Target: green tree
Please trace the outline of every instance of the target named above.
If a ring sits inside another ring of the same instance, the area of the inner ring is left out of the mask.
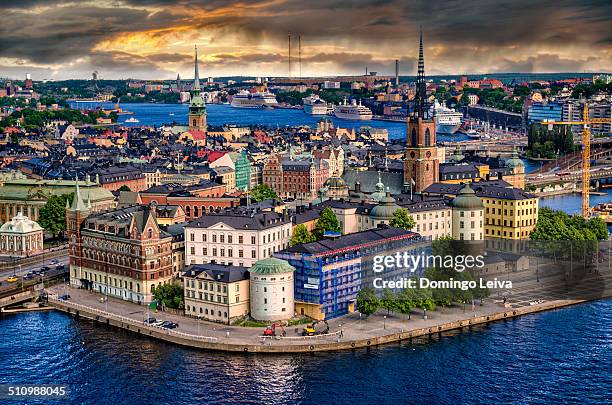
[[[376,295],[375,291],[369,287],[365,287],[358,292],[357,299],[357,310],[363,314],[367,317],[375,313],[378,309],[380,305],[380,301]]]
[[[317,239],[310,233],[304,224],[298,224],[293,230],[289,245],[292,246],[303,243],[308,243],[313,242]]]
[[[128,192],[132,190],[126,185],[123,185],[117,190],[120,191],[126,191]]]
[[[167,284],[161,284],[154,288],[152,292],[154,297],[157,301],[162,303],[164,307],[178,309],[183,307],[184,297],[184,293],[182,285],[173,283]]]
[[[417,295],[412,288],[404,288],[398,293],[396,300],[396,305],[397,311],[401,313],[410,315],[411,311],[416,307],[416,301]]]
[[[322,210],[318,220],[317,220],[313,234],[318,240],[322,239],[325,231],[341,232],[340,224],[334,212],[330,207],[327,207]]]
[[[385,289],[383,292],[382,298],[380,300],[380,306],[385,309],[387,310],[387,315],[390,315],[389,314],[397,309],[397,296],[389,289]]]
[[[58,196],[56,195],[51,195],[48,199],[44,206],[40,208],[38,222],[44,229],[55,237],[58,235],[63,234],[66,230],[66,202],[71,203],[73,197],[73,193]]]
[[[278,197],[277,195],[271,187],[265,184],[262,184],[255,187],[251,190],[250,194],[253,199],[258,202],[268,199],[277,199]]]
[[[392,227],[398,228],[406,230],[410,230],[414,228],[416,224],[415,221],[407,209],[403,208],[399,208],[394,212],[389,224]]]

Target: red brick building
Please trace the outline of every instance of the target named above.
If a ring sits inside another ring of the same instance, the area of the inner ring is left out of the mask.
[[[282,160],[281,156],[277,154],[270,156],[264,164],[263,173],[263,183],[271,187],[279,197],[284,198],[290,197],[295,199],[310,200],[317,198],[319,190],[324,186],[325,182],[330,176],[329,163],[323,159],[312,159],[308,161],[294,160]]]
[[[70,275],[70,285],[95,291],[110,296],[138,303],[149,303],[152,299],[152,291],[155,287],[172,281],[172,236],[160,229],[153,211],[147,206],[133,206],[90,214],[90,210],[82,199],[77,185],[73,205],[66,210],[67,222],[67,233],[69,241]]]

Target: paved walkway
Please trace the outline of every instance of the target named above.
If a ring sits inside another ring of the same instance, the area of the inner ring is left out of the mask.
[[[409,320],[407,315],[395,314],[382,310],[366,319],[354,314],[328,321],[330,328],[330,336],[302,337],[301,332],[304,325],[290,326],[286,328],[287,334],[285,339],[267,339],[266,344],[278,345],[301,344],[308,342],[332,342],[365,339],[422,328],[435,326],[440,324],[503,311],[504,307],[499,303],[490,300],[481,305],[466,305],[465,312],[462,307],[445,308],[434,311],[427,311],[427,319],[423,319],[423,310],[414,310]],[[261,336],[263,332],[264,327],[242,327],[225,325],[167,313],[160,311],[148,313],[159,320],[169,320],[179,324],[178,331],[195,335],[209,337],[214,337],[223,342],[239,344],[261,344],[263,340]],[[109,297],[107,302],[100,302],[101,294],[63,285],[50,288],[49,292],[59,295],[69,294],[72,302],[103,311],[126,317],[140,322],[147,317],[147,307]]]

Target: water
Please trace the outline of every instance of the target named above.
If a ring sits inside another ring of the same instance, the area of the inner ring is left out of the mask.
[[[297,355],[253,355],[213,353],[184,348],[152,340],[90,321],[78,320],[59,312],[24,313],[0,317],[0,383],[51,383],[72,385],[70,403],[157,404],[220,403],[326,403],[344,404],[367,403],[439,403],[443,404],[488,403],[546,404],[553,403],[611,403],[612,393],[609,379],[612,372],[612,299],[523,317],[474,329],[470,332],[450,333],[438,338],[350,352]]]
[[[563,211],[570,215],[575,214],[579,214],[581,211],[582,194],[567,194],[565,195],[560,195],[540,198],[539,206]],[[601,191],[607,193],[603,195],[590,194],[590,206],[592,207],[598,204],[612,201],[612,189],[602,189]]]
[[[233,108],[229,105],[219,104],[209,104],[207,108],[207,124],[215,126],[226,124],[249,125],[261,125],[274,128],[279,127],[303,125],[315,127],[322,117],[305,114],[302,110],[284,109],[239,109]],[[188,120],[188,104],[165,104],[131,103],[129,104],[121,104],[121,108],[133,112],[133,115],[120,115],[118,120],[120,124],[128,126],[140,126],[144,125],[153,126],[175,123],[185,125]],[[329,117],[337,127],[358,129],[363,126],[388,129],[390,139],[405,139],[406,127],[405,122],[369,121],[353,121],[341,119],[334,117]],[[464,134],[457,133],[451,136],[438,134],[438,141],[460,141],[470,139]],[[113,103],[79,103],[80,108],[95,108],[99,106],[106,108],[115,108]],[[135,123],[125,123],[131,116],[136,118],[141,122]],[[75,107],[76,103],[72,102],[70,106]]]

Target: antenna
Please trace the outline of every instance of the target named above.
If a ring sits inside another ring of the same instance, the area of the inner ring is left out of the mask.
[[[302,77],[301,66],[301,35],[298,35],[298,56],[299,74],[299,79],[303,78]]]
[[[288,34],[288,77],[291,78],[291,34]]]

